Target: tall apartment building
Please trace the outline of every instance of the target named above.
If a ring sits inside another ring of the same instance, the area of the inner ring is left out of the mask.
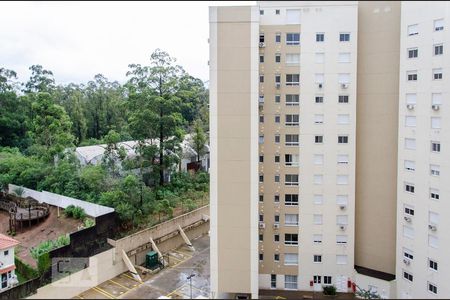
[[[450,41],[448,26],[450,7],[448,2],[402,2],[400,64],[398,150],[397,264],[396,268],[398,298],[444,298],[450,296],[450,287],[448,283],[450,276],[450,259],[449,255],[450,237],[447,231],[450,227],[450,203],[446,201],[450,194],[450,139],[448,122],[450,113],[447,102],[449,95],[450,78],[447,73],[450,69],[450,58],[447,47]]]
[[[445,128],[440,128],[445,111],[440,108],[446,93],[442,74],[448,64],[443,53],[444,35],[443,25],[448,9],[448,4],[384,2],[367,2],[261,1],[256,6],[210,7],[211,233],[211,288],[213,297],[257,297],[260,290],[278,289],[287,290],[321,291],[324,285],[335,285],[340,292],[349,292],[354,282],[359,288],[370,289],[385,297],[434,296],[426,291],[445,291],[435,270],[427,270],[437,265],[445,267],[445,254],[433,248],[448,243],[436,228],[446,226],[446,220],[438,215],[446,206],[435,200],[447,191],[436,176],[445,176],[446,161],[442,159],[440,143],[445,143]],[[413,279],[424,283],[422,287],[410,284]],[[420,202],[413,197],[428,199]]]

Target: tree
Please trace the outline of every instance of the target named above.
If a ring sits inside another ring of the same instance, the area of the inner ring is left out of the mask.
[[[113,178],[117,177],[119,174],[119,168],[118,164],[126,158],[126,153],[125,149],[121,146],[119,148],[118,144],[120,141],[120,135],[116,131],[112,130],[107,133],[104,139],[107,145],[104,153],[102,158],[102,162],[109,171]]]
[[[44,69],[41,65],[33,65],[28,69],[32,71],[31,77],[25,86],[25,92],[27,93],[46,92],[50,93],[54,90],[55,86],[55,81],[53,77],[53,72],[49,70]]]
[[[207,139],[205,133],[204,134],[202,123],[200,119],[198,119],[194,121],[194,125],[192,139],[191,144],[194,149],[197,153],[197,161],[200,162],[201,158],[202,154],[203,156],[205,152],[205,145],[207,141]]]
[[[164,185],[164,171],[172,163],[174,159],[169,157],[171,153],[175,153],[183,136],[183,131],[182,127],[184,120],[180,112],[181,103],[180,98],[175,95],[179,89],[178,83],[180,78],[184,73],[183,69],[179,66],[175,64],[175,59],[171,57],[166,52],[156,49],[152,54],[150,60],[150,66],[144,66],[133,64],[129,66],[131,70],[127,72],[127,76],[131,76],[127,84],[129,91],[130,122],[133,128],[134,136],[142,141],[146,139],[158,139],[159,161],[159,184]],[[151,122],[152,128],[143,125],[141,132],[135,124],[142,124],[145,122]]]
[[[74,137],[71,133],[71,122],[63,107],[60,106],[53,103],[50,94],[46,93],[38,93],[36,101],[32,103],[32,108],[34,116],[31,134],[34,143],[31,150],[47,161],[52,161],[56,155],[61,156],[66,148],[74,146]]]

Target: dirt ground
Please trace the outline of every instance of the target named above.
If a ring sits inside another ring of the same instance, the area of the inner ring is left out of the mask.
[[[34,267],[36,267],[36,262],[31,256],[29,250],[44,241],[56,239],[58,237],[67,233],[71,233],[78,230],[78,227],[83,223],[79,220],[65,217],[61,208],[60,213],[60,218],[57,217],[57,208],[51,205],[50,210],[50,214],[45,221],[33,226],[30,228],[24,227],[23,231],[19,230],[13,238],[19,241],[20,245],[16,249],[16,254],[20,259]],[[0,233],[5,234],[6,235],[9,228],[9,217],[7,213],[3,211],[0,211]]]

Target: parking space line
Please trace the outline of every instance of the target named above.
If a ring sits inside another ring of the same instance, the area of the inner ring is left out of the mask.
[[[171,251],[176,252],[178,253],[186,256],[191,257],[193,256],[192,253],[189,253],[178,250],[180,249],[176,249]]]
[[[184,284],[171,292],[165,296],[169,297],[173,294],[175,294],[186,285],[186,283]],[[178,295],[182,296],[179,294],[178,294]]]
[[[121,275],[126,276],[126,277],[135,281],[141,284],[143,283],[143,282],[136,279],[131,276],[127,275],[126,273],[122,273]]]
[[[116,282],[111,279],[109,280],[107,280],[119,286],[124,288],[128,291],[131,290],[131,289],[121,284]]]
[[[115,297],[102,289],[98,287],[96,287],[92,288],[92,289],[101,294],[111,299],[116,299]]]

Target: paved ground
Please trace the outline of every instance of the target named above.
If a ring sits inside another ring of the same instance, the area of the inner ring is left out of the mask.
[[[144,282],[139,282],[131,277],[129,272],[124,273],[93,288],[79,295],[74,298],[81,299],[155,299],[161,296],[171,297],[173,299],[190,299],[191,287],[187,275],[196,274],[192,279],[192,297],[203,296],[208,298],[210,285],[209,243],[209,236],[205,235],[192,241],[195,250],[193,253],[186,245],[175,250],[169,252],[169,266],[156,274],[142,276]]]

